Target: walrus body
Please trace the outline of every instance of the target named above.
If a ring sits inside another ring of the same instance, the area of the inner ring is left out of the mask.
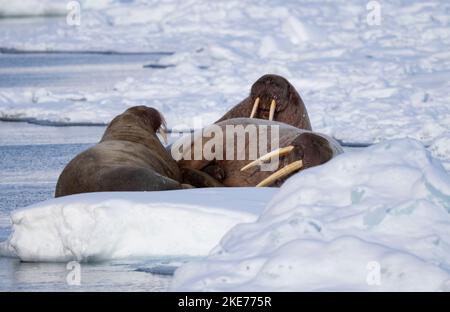
[[[101,140],[98,144],[76,156],[65,168],[58,179],[55,193],[55,197],[79,193],[111,191],[150,191],[176,189],[182,188],[181,182],[181,173],[176,163],[163,146],[156,135],[156,131],[164,124],[163,118],[155,109],[142,106],[137,106],[129,109],[114,119],[107,128]]]
[[[261,77],[252,85],[250,95],[230,110],[221,118],[217,122],[235,118],[255,118],[269,120],[271,119],[271,109],[273,109],[272,120],[285,123],[301,129],[312,130],[308,114],[305,106],[300,96],[292,84],[287,80],[281,76],[269,74]]]
[[[193,169],[207,173],[219,182],[225,186],[243,187],[248,186],[257,186],[276,171],[301,160],[301,170],[322,164],[339,154],[343,152],[338,142],[328,136],[301,129],[282,123],[258,119],[242,118],[236,118],[223,121],[196,132],[190,136],[185,136],[174,143],[171,148],[174,153],[181,152],[181,158],[178,162],[180,168]],[[259,157],[274,149],[271,143],[272,131],[277,131],[279,135],[275,142],[280,148],[291,147],[291,151],[279,157],[278,166],[269,170],[263,170],[262,166],[258,165],[246,170],[240,170],[256,158],[250,159],[250,149],[255,149],[255,145],[252,146],[250,139],[256,140],[257,149]],[[245,136],[245,144],[239,152],[244,152],[244,159],[238,159],[237,154],[239,149],[236,143],[238,138],[235,136],[232,144],[227,143],[229,133],[226,126],[241,126],[245,128],[250,125],[255,127],[258,134],[263,128],[267,129],[266,141],[262,135],[257,138],[249,132]],[[195,159],[195,150],[210,150],[212,137],[209,133],[212,127],[219,127],[223,132],[223,151],[215,154],[214,158],[203,155],[200,159]],[[190,183],[197,187],[207,187],[201,183],[201,178],[194,181],[190,180]],[[288,176],[275,180],[271,185],[278,186],[282,184]],[[230,147],[234,148],[233,158],[226,157]],[[278,130],[271,127],[276,126]]]

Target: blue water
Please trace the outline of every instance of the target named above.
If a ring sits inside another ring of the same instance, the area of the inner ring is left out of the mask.
[[[163,267],[167,264],[168,269],[173,267],[170,262],[164,261],[119,261],[91,264],[81,264],[80,277],[80,285],[68,285],[67,278],[71,270],[67,268],[65,263],[25,263],[16,259],[0,258],[0,291],[165,291],[169,287],[172,277],[173,271],[161,270],[160,274],[158,268]]]
[[[100,54],[90,53],[86,54],[80,53],[56,53],[4,54],[0,53],[0,87],[7,88],[24,87],[45,88],[49,87],[53,89],[59,86],[63,87],[74,86],[74,91],[90,87],[98,88],[103,86],[107,87],[114,84],[114,81],[119,81],[129,76],[136,77],[147,75],[151,69],[144,68],[145,65],[151,64],[165,53],[149,54]]]

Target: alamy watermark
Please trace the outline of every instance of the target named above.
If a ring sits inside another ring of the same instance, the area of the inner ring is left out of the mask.
[[[381,5],[379,1],[371,1],[367,3],[366,8],[368,12],[366,18],[367,24],[370,26],[380,26],[381,24]]]
[[[81,4],[77,1],[71,1],[67,3],[66,7],[68,11],[67,15],[66,16],[66,21],[67,25],[72,26],[80,26],[81,24]]]
[[[279,149],[280,137],[280,130],[278,125],[252,124],[243,125],[239,124],[229,124],[221,126],[214,124],[196,131],[192,134],[184,135],[184,138],[175,141],[171,147],[171,155],[176,161],[183,160],[256,160],[260,156],[265,155],[274,150]],[[278,168],[279,164],[279,157],[275,155],[260,164],[260,171],[272,171]],[[183,132],[174,131],[172,135],[178,133],[182,136]],[[172,129],[176,130],[176,127]]]
[[[377,261],[371,261],[367,263],[366,268],[368,272],[366,276],[366,283],[370,286],[380,286],[381,284],[381,266],[379,262]]]
[[[81,266],[79,262],[75,261],[70,261],[72,262],[67,263],[66,268],[69,272],[66,277],[66,281],[69,286],[80,286],[81,284]]]

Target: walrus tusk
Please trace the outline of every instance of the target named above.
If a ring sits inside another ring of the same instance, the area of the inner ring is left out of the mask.
[[[163,128],[161,126],[158,130],[158,131],[163,139],[164,142],[167,146],[168,142],[167,136]]]
[[[280,178],[281,178],[289,174],[302,168],[303,167],[303,163],[302,159],[297,161],[293,162],[290,164],[277,171],[256,185],[256,187],[262,187],[267,186],[271,184]]]
[[[270,121],[272,121],[274,116],[276,106],[276,102],[274,98],[271,103],[270,109],[269,120]]]
[[[252,110],[250,117],[250,118],[254,118],[254,116],[255,116],[259,105],[260,99],[258,96],[255,100]]]
[[[290,144],[290,146],[279,148],[264,155],[248,164],[240,169],[240,171],[243,171],[247,169],[255,166],[259,164],[276,156],[282,156],[289,153],[293,150],[294,146]]]

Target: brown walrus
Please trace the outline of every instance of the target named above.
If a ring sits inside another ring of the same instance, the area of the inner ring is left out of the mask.
[[[209,179],[214,179],[225,186],[243,187],[248,186],[279,186],[294,172],[322,164],[339,154],[343,152],[338,142],[325,135],[298,128],[282,123],[258,119],[242,118],[236,118],[223,121],[205,128],[183,137],[172,144],[171,148],[172,154],[178,161],[179,166],[184,170],[189,170],[184,179],[196,187],[203,187],[214,186]],[[278,156],[279,163],[268,171],[262,169],[266,161],[272,161]],[[240,148],[238,142],[239,136],[229,130],[240,128],[244,130]],[[202,178],[194,174],[199,171],[209,176],[204,186]],[[273,148],[270,139],[273,132],[275,140],[273,145],[279,145],[277,149]],[[212,135],[215,130],[222,131],[222,136]],[[259,135],[263,129],[267,129],[267,135]],[[195,158],[195,153],[201,151],[200,157]],[[242,153],[239,159],[238,152]],[[205,155],[205,151],[211,153]],[[254,156],[252,160],[251,156],[252,152]]]
[[[221,118],[217,122],[229,119],[238,118],[256,118],[269,120],[273,120],[285,123],[301,129],[312,130],[308,114],[305,106],[299,94],[289,81],[278,75],[269,74],[261,77],[252,85],[250,95],[240,103],[234,107]]]
[[[155,109],[144,106],[137,106],[128,109],[123,113],[112,120],[99,143],[76,156],[63,170],[56,185],[55,197],[80,193],[110,191],[149,191],[178,189],[183,188],[181,182],[181,173],[175,161],[166,150],[157,137],[156,132],[166,125],[160,113]]]

